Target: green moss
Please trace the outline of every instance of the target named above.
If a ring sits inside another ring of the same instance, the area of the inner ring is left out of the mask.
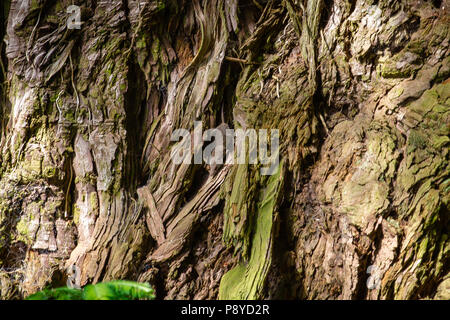
[[[448,83],[442,83],[436,86],[436,92],[439,98],[442,102],[446,101],[446,99],[450,97],[450,82],[446,82]]]
[[[383,65],[381,70],[381,74],[383,78],[408,78],[411,74],[412,71],[408,69],[402,70],[403,69],[398,69],[390,65]]]
[[[420,243],[418,252],[417,257],[419,259],[423,258],[426,253],[428,252],[427,247],[428,249],[428,244],[429,240],[428,237],[425,237]]]
[[[74,205],[73,212],[73,220],[75,224],[75,225],[79,225],[80,214],[80,210],[78,206],[76,205]]]
[[[39,9],[41,5],[41,1],[37,0],[32,0],[30,4],[30,8],[29,6],[30,10],[32,10]]]
[[[96,192],[91,192],[89,195],[89,200],[90,212],[97,212],[97,211],[99,208],[99,206],[97,194]]]
[[[415,53],[416,54],[423,57],[426,51],[425,49],[427,45],[426,41],[422,40],[415,40],[417,41],[412,41],[408,43],[405,47],[405,49],[409,52]]]
[[[242,164],[237,166],[229,181],[232,181],[231,194],[225,209],[225,215],[223,239],[228,246],[234,246],[236,251],[241,250],[242,256],[247,257],[250,243],[248,228],[249,203],[252,196],[249,189],[249,169],[247,165]]]
[[[31,245],[33,240],[30,234],[29,233],[28,226],[30,222],[27,216],[23,215],[19,221],[16,226],[17,233],[16,241],[21,241],[25,243],[26,244]]]
[[[267,274],[271,264],[272,248],[272,237],[274,216],[283,180],[282,169],[283,164],[281,162],[276,173],[269,178],[266,187],[260,191],[260,201],[258,204],[255,216],[255,227],[252,238],[250,260],[246,263],[241,262],[233,269],[228,272],[222,277],[219,289],[219,299],[229,300],[240,299],[252,300],[261,298],[261,296]]]
[[[43,176],[48,179],[50,178],[54,178],[56,175],[57,171],[55,167],[45,167],[43,170]]]
[[[27,183],[32,181],[40,177],[42,172],[42,160],[43,162],[42,156],[38,155],[32,155],[36,157],[34,157],[30,159],[25,159],[19,163],[20,171],[20,173],[22,180],[23,183]]]
[[[445,146],[449,145],[450,139],[448,136],[433,136],[432,144],[435,149],[439,150]]]
[[[161,48],[160,46],[160,42],[158,38],[156,38],[153,42],[151,50],[153,59],[154,61],[158,61],[159,55],[160,57],[160,52]]]
[[[408,140],[408,149],[409,151],[413,151],[416,149],[421,149],[426,147],[427,145],[427,138],[423,135],[417,130],[411,130],[410,133]]]
[[[146,43],[146,39],[145,35],[142,35],[138,40],[136,43],[136,47],[139,49],[143,49],[146,48],[147,44]]]
[[[382,64],[381,69],[381,73],[382,77],[387,78],[406,78],[410,76],[415,72],[420,69],[423,62],[423,42],[414,42],[406,46],[404,50],[395,55]]]

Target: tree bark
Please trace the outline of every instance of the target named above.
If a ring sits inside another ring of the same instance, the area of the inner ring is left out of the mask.
[[[48,285],[62,286],[74,265],[79,271],[79,286],[115,278],[150,282],[160,299],[450,299],[449,191],[450,75],[450,1],[350,0],[107,0],[2,0],[0,91],[0,298],[21,298]],[[224,120],[231,128],[280,129],[280,165],[272,176],[261,175],[257,164],[224,165],[214,170],[207,165],[173,163],[170,152],[177,146],[169,138],[176,128],[194,129],[194,121],[201,121],[204,129],[217,127]],[[81,8],[81,29],[67,28],[70,4]]]

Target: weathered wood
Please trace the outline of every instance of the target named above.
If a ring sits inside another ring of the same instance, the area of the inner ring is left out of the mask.
[[[156,206],[155,201],[151,193],[148,189],[149,188],[144,186],[138,189],[137,192],[140,198],[144,200],[147,206],[148,210],[148,215],[146,219],[147,226],[153,238],[157,241],[158,245],[160,245],[165,242],[165,231],[164,224]]]

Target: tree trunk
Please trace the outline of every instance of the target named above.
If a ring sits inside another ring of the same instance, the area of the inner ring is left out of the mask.
[[[77,266],[79,285],[114,279],[126,279],[150,282],[161,299],[450,299],[449,240],[450,27],[450,1],[350,0],[15,0],[2,2],[0,92],[0,298],[21,298],[48,285],[64,286],[68,269]],[[175,164],[170,157],[176,143],[169,140],[174,129],[194,130],[194,121],[201,121],[205,130],[226,122],[231,128],[280,129],[280,164],[272,176],[261,175],[258,164],[223,165],[216,170],[204,164]],[[81,9],[81,29],[68,28],[71,4]]]

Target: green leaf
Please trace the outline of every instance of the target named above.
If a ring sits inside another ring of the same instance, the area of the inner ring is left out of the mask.
[[[154,299],[155,297],[154,291],[148,283],[140,283],[131,281],[119,280],[92,285],[88,285],[81,290],[65,287],[53,289],[46,289],[36,293],[27,297],[26,300],[127,300],[150,299]]]
[[[60,288],[43,290],[27,297],[26,300],[81,300],[83,299],[81,290],[68,288],[66,287],[62,287]]]
[[[149,299],[155,299],[154,291],[149,284],[145,283],[139,283],[130,281],[120,280],[113,281],[104,283],[100,283],[93,285],[89,285],[84,288],[83,295],[83,300],[126,300]]]

